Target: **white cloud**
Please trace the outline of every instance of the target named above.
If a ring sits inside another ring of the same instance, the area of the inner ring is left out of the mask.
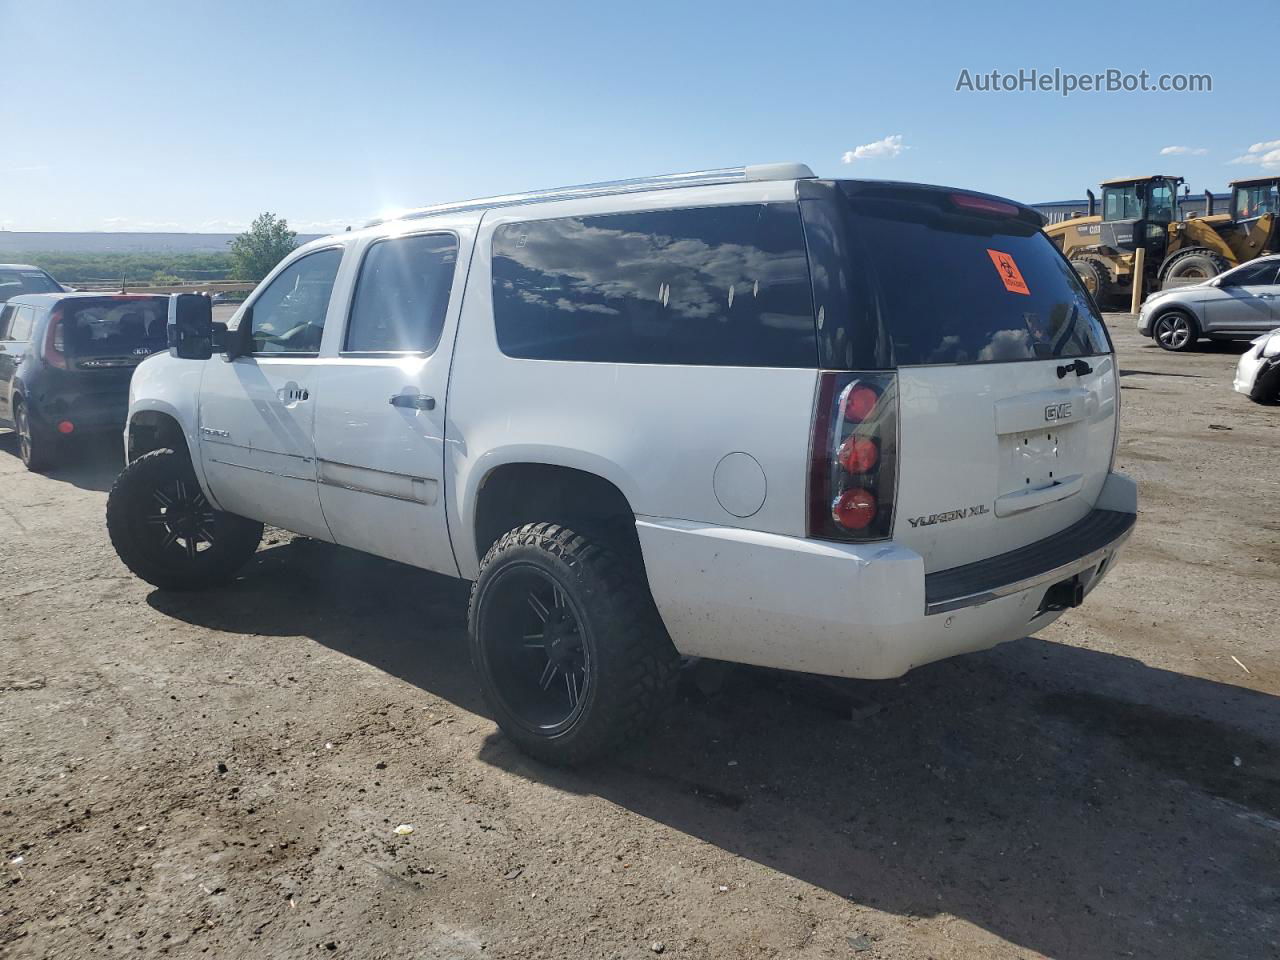
[[[885,136],[880,140],[858,146],[852,150],[844,153],[841,161],[847,165],[857,160],[870,159],[887,159],[897,157],[905,150],[909,148],[903,144],[903,136],[899,134]]]
[[[1280,170],[1280,139],[1260,142],[1252,144],[1244,154],[1229,161],[1230,164],[1257,165],[1266,170]]]
[[[1194,148],[1189,146],[1177,145],[1163,147],[1159,152],[1161,156],[1178,155],[1183,155],[1200,156],[1205,155],[1209,152],[1207,148]]]

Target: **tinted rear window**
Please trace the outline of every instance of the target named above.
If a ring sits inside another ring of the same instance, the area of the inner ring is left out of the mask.
[[[795,203],[746,205],[614,214],[510,224],[496,229],[493,242],[493,295],[497,340],[504,354],[521,358],[610,362],[740,366],[811,367],[816,365],[815,328],[803,235]]]
[[[1039,229],[1021,220],[957,214],[944,192],[922,192],[919,202],[904,198],[848,197],[834,203],[808,200],[801,203],[815,260],[815,285],[824,365],[849,369],[880,369],[911,365],[966,364],[1079,357],[1110,352],[1110,346],[1099,314],[1067,262]]]
[[[41,270],[0,268],[0,302],[4,302],[13,296],[21,294],[56,292],[62,292],[62,288],[50,277]]]
[[[139,358],[166,349],[167,297],[142,300],[99,300],[65,301],[63,305],[64,334],[67,352],[77,358]]]

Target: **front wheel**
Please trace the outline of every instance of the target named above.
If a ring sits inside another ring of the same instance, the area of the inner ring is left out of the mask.
[[[1109,300],[1111,293],[1111,281],[1109,273],[1101,263],[1087,258],[1071,259],[1070,264],[1085,287],[1097,304],[1104,304]]]
[[[471,594],[469,629],[472,657],[486,699],[504,733],[530,755],[547,762],[569,766],[592,761],[637,735],[663,707],[672,689],[678,658],[649,594],[642,571],[600,543],[553,523],[532,523],[508,532],[488,551]]]
[[[194,590],[229,582],[257,549],[263,532],[263,524],[214,509],[202,492],[187,456],[170,449],[157,449],[133,461],[120,474],[108,495],[107,512],[108,533],[119,557],[136,576],[164,590]]]
[[[1183,352],[1191,350],[1195,345],[1199,335],[1196,321],[1189,315],[1179,310],[1171,310],[1159,316],[1154,322],[1152,328],[1152,335],[1157,344],[1165,350]]]

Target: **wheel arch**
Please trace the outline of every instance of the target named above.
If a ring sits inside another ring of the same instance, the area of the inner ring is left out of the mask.
[[[220,506],[207,484],[195,432],[194,417],[186,415],[180,408],[164,399],[147,397],[135,399],[130,408],[124,431],[125,461],[127,465],[148,452],[168,446],[179,449],[186,454],[204,493],[215,506]]]
[[[620,552],[640,558],[633,499],[626,491],[631,485],[615,463],[577,451],[557,451],[538,448],[520,448],[489,456],[472,471],[471,483],[460,505],[465,508],[455,535],[455,554],[463,577],[475,579],[482,557],[503,533],[525,523],[543,520],[576,523],[586,533],[605,538]]]
[[[151,405],[131,413],[126,426],[126,464],[154,450],[167,447],[183,453],[190,459],[192,451],[185,432],[175,413],[161,405]]]

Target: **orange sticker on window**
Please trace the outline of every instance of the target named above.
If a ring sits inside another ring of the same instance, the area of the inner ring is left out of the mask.
[[[1010,292],[1026,295],[1030,294],[1029,289],[1020,272],[1013,258],[1007,253],[988,248],[987,251],[1006,289]]]

